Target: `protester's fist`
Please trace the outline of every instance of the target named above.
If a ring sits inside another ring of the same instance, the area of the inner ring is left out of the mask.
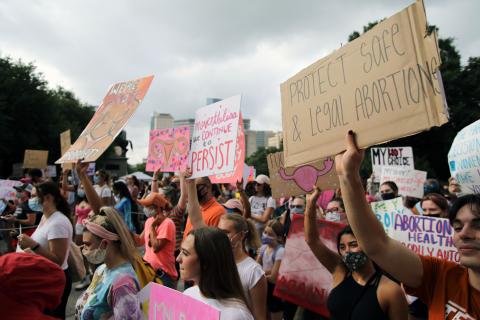
[[[89,166],[89,163],[84,163],[80,161],[82,160],[78,160],[74,167],[76,171],[79,176],[84,175],[86,176],[87,175],[87,171]]]
[[[27,235],[23,234],[21,234],[17,237],[19,245],[22,249],[34,247],[37,243]]]
[[[192,171],[190,167],[187,167],[183,174],[186,180],[187,185],[195,184],[195,179],[191,179],[192,173]]]
[[[242,176],[241,180],[236,182],[236,186],[238,191],[240,192],[243,191],[243,185],[244,181]]]
[[[343,153],[339,154],[335,157],[336,171],[339,176],[347,176],[358,175],[361,163],[364,157],[364,150],[359,150],[356,143],[355,134],[353,131],[349,131],[346,136],[346,149]]]

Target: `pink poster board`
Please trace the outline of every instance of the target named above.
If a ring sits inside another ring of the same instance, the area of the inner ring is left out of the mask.
[[[221,174],[213,175],[209,177],[212,183],[225,183],[236,184],[236,182],[241,180],[243,175],[244,168],[245,154],[245,137],[243,125],[243,119],[241,113],[239,119],[237,139],[235,158],[234,171],[226,173]]]
[[[188,296],[180,292],[156,283],[150,283],[150,289],[149,314],[148,319],[151,320],[163,319],[180,320],[184,319],[219,320],[220,318],[220,312],[219,310],[196,299]]]
[[[274,295],[283,299],[320,314],[328,316],[328,312],[326,304],[328,295],[333,285],[332,275],[316,258],[306,243],[304,236],[304,215],[293,214],[290,230],[285,248],[285,252],[279,272],[274,293]],[[333,251],[337,252],[336,241],[338,233],[344,228],[343,224],[321,220],[317,220],[317,225],[322,242]]]
[[[186,169],[190,144],[190,130],[188,126],[182,126],[182,127],[154,130],[150,131],[149,150],[148,158],[146,167],[146,171],[153,172],[158,169],[162,172],[184,171]]]

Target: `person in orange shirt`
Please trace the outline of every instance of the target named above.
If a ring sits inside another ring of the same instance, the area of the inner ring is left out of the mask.
[[[429,307],[429,319],[475,319],[480,318],[480,195],[469,195],[459,198],[452,208],[449,214],[449,219],[454,231],[453,236],[453,242],[458,251],[460,259],[460,264],[437,258],[418,255],[397,241],[387,236],[382,225],[376,217],[363,195],[363,189],[359,173],[359,169],[364,156],[364,151],[358,149],[353,132],[349,131],[346,138],[346,151],[336,156],[335,163],[340,182],[346,211],[350,225],[368,257],[376,263],[386,272],[405,285],[408,294],[415,295]]]
[[[198,199],[201,207],[201,211],[204,221],[207,226],[212,226],[217,227],[222,215],[226,214],[226,210],[222,205],[218,203],[213,195],[212,188],[212,183],[208,177],[202,177],[195,179],[196,186]],[[184,240],[186,237],[192,229],[192,225],[188,216],[184,232]],[[191,174],[191,172],[187,170],[186,177],[188,178]]]
[[[144,199],[138,201],[144,208],[144,213],[147,217],[144,228],[144,230],[140,236],[134,235],[135,241],[137,245],[141,245],[145,244],[145,251],[144,260],[148,262],[153,267],[165,286],[175,289],[178,276],[175,266],[175,250],[176,240],[175,225],[173,221],[165,216],[165,211],[171,210],[171,205],[162,194],[153,192]]]

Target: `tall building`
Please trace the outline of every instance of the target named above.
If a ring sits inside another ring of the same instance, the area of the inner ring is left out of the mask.
[[[272,131],[261,131],[247,130],[246,129],[245,134],[246,156],[248,157],[258,150],[258,148],[263,147],[267,148],[269,146],[268,143],[269,138],[275,137],[275,133]]]
[[[151,130],[170,128],[174,126],[174,119],[170,114],[166,113],[160,113],[154,112],[151,119]]]
[[[194,127],[195,119],[193,118],[189,118],[185,119],[181,119],[175,120],[173,122],[173,127],[188,126],[189,126],[190,130],[190,136],[192,136],[194,131]]]
[[[273,147],[280,148],[281,145],[283,140],[283,133],[281,131],[274,133],[274,135],[272,137],[268,138],[268,147]]]

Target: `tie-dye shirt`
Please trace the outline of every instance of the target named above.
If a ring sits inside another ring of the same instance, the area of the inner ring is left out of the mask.
[[[104,263],[96,269],[91,283],[87,290],[78,298],[76,306],[75,319],[87,320],[94,319],[142,319],[143,316],[137,296],[139,289],[139,283],[134,270],[130,263],[126,263],[113,269],[107,269]]]

